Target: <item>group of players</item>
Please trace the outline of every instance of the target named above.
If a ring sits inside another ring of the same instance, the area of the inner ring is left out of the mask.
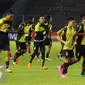
[[[75,19],[73,17],[69,17],[67,21],[67,25],[62,28],[62,29],[57,32],[57,36],[58,34],[57,38],[62,44],[62,48],[61,55],[65,56],[64,63],[60,66],[57,67],[62,78],[63,77],[67,77],[68,67],[80,61],[82,55],[83,59],[82,66],[82,69],[81,76],[85,76],[85,15],[83,14],[81,14],[80,18],[81,16],[81,23],[77,24]],[[75,54],[76,58],[74,56]]]
[[[27,48],[28,50],[28,55],[30,56],[30,60],[28,64],[28,68],[31,68],[32,66],[32,62],[35,57],[38,58],[38,57],[40,53],[42,54],[41,57],[42,61],[41,68],[42,70],[46,70],[48,68],[44,65],[45,63],[45,46],[48,45],[48,50],[46,54],[46,59],[49,60],[49,57],[52,44],[51,36],[52,26],[51,21],[52,21],[50,16],[40,16],[38,21],[34,27],[34,19],[33,17],[29,17],[29,20],[25,22],[22,22],[19,26],[17,30],[17,36],[15,42],[16,40],[16,49],[17,49],[14,55],[13,61],[13,65],[17,65],[18,58],[22,55],[27,52]],[[85,76],[85,51],[84,53],[85,47],[85,16],[83,13],[81,16],[81,23],[79,24],[77,24],[75,19],[73,17],[69,17],[67,23],[67,25],[65,26],[57,32],[57,40],[61,42],[63,46],[62,47],[62,52],[61,52],[64,57],[65,55],[65,58],[64,63],[60,66],[58,66],[59,74],[60,72],[61,77],[67,77],[67,75],[68,67],[80,61],[82,55],[83,57],[82,70],[81,75],[84,76]],[[3,49],[6,53],[6,70],[7,72],[11,72],[13,71],[9,69],[9,63],[11,55],[10,50],[10,46],[9,42],[8,33],[11,27],[14,14],[12,13],[14,12],[8,12],[4,17],[0,19],[0,49],[0,53]],[[30,45],[32,37],[32,32],[35,32],[34,43],[34,52],[32,53],[31,54]],[[76,58],[74,58],[74,50],[75,48],[75,52]]]
[[[35,58],[33,57],[37,58],[38,58],[38,57],[41,52],[42,56],[41,54],[42,63],[41,68],[42,70],[46,70],[47,68],[48,67],[44,66],[45,60],[45,46],[48,45],[48,52],[46,54],[46,59],[49,60],[50,60],[49,56],[51,47],[51,41],[52,43],[51,38],[51,36],[52,24],[50,23],[51,19],[50,21],[50,16],[45,16],[47,17],[41,16],[40,17],[36,25],[34,27],[34,19],[33,17],[29,17],[28,21],[24,22],[20,24],[17,31],[17,35],[16,42],[17,50],[14,56],[14,60],[13,64],[15,65],[17,64],[17,60],[19,56],[24,55],[22,54],[26,53],[28,47],[28,54],[30,57],[30,61],[28,65],[28,68],[31,68],[32,66],[32,60]],[[31,53],[30,46],[32,35],[33,30],[35,32],[34,45],[34,51],[32,55]]]
[[[15,38],[16,44],[16,49],[17,49],[14,55],[13,61],[13,65],[17,65],[18,63],[18,58],[22,55],[26,53],[28,49],[28,55],[30,56],[30,60],[28,64],[28,68],[31,68],[32,66],[32,62],[35,56],[37,59],[40,53],[43,55],[41,55],[42,63],[41,68],[42,70],[46,70],[47,68],[44,64],[45,62],[45,58],[46,60],[50,60],[50,58],[49,57],[52,43],[51,36],[52,27],[51,20],[52,20],[50,16],[40,16],[38,21],[36,25],[34,27],[34,18],[30,16],[28,20],[28,21],[23,22],[18,26],[16,40]],[[9,63],[11,55],[10,50],[10,46],[9,41],[8,34],[12,25],[12,21],[14,16],[13,11],[12,13],[11,11],[7,13],[4,17],[0,19],[0,41],[1,39],[0,44],[0,51],[4,50],[6,53],[6,71],[10,73],[11,72],[13,71],[9,69]],[[34,45],[34,51],[32,54],[30,48],[32,36],[32,32],[35,32]],[[45,48],[46,44],[48,46],[48,50],[46,54],[46,59],[45,56]]]

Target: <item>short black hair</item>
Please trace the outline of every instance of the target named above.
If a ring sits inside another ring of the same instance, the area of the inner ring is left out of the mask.
[[[68,21],[75,20],[74,17],[70,17],[69,16]]]
[[[80,18],[85,18],[85,14],[82,13],[80,16]]]
[[[35,17],[30,16],[29,15],[28,20],[31,20]]]
[[[39,17],[44,17],[45,19],[45,15],[43,14],[42,14],[38,17],[41,18]]]
[[[15,13],[11,10],[8,10],[6,13],[6,15],[10,14],[14,14]]]
[[[47,15],[45,18],[46,20],[50,20],[51,16]]]

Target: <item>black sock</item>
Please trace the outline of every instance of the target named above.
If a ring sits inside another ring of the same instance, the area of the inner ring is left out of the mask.
[[[46,56],[46,58],[49,58],[49,53],[47,53]]]
[[[6,69],[10,68],[9,67],[9,61],[6,61]]]
[[[18,52],[20,53],[17,52],[15,53],[14,58],[14,62],[16,62],[16,61],[19,57],[25,53],[26,52],[21,51],[23,52]]]
[[[67,72],[69,63],[65,63],[61,66],[62,68],[63,74],[66,74]]]
[[[30,58],[30,62],[28,63],[32,63],[33,60],[35,56],[34,53]]]
[[[85,59],[82,64],[82,70],[81,74],[84,74],[85,70]]]
[[[45,63],[45,59],[42,59],[42,67],[43,67]]]
[[[39,51],[37,54],[37,59],[39,57],[40,53]]]

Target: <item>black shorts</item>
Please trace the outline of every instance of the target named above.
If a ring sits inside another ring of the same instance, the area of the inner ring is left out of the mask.
[[[39,53],[40,51],[43,56],[42,57],[46,56],[45,55],[45,45],[44,41],[39,42],[35,42],[34,40],[34,54],[37,55],[38,51]]]
[[[76,55],[79,55],[80,53],[80,56],[85,56],[85,45],[76,45]]]
[[[26,36],[25,39],[25,40],[28,44],[29,46],[31,43],[31,37]]]
[[[46,38],[45,41],[45,45],[50,46],[52,46],[52,40],[50,38]]]
[[[73,50],[63,50],[62,53],[63,56],[67,58],[74,58],[74,54]]]
[[[23,50],[27,50],[26,46],[26,42],[20,42],[16,41],[16,48],[18,52],[19,50],[19,52]]]
[[[9,51],[10,51],[10,45],[9,40],[8,33],[6,33],[0,32],[0,50]]]

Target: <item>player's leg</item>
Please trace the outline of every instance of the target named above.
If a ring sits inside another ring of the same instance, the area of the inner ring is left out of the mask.
[[[40,50],[42,55],[41,58],[42,56],[42,63],[41,68],[42,70],[46,70],[48,68],[44,65],[45,63],[45,46],[44,42],[41,42],[40,46]]]
[[[30,44],[31,46],[31,41],[28,41],[27,47],[28,51],[28,55],[31,56],[32,55],[31,52]]]
[[[85,56],[83,56],[82,68],[82,70],[81,75],[84,76],[85,76]]]
[[[57,55],[59,60],[63,60],[62,55],[63,48],[64,44],[62,42],[61,44],[61,49],[59,53]]]
[[[48,57],[50,57],[51,45],[48,45],[48,49],[46,55],[46,60],[50,60],[50,58]]]
[[[73,50],[65,50],[63,51],[65,58],[64,63],[60,66],[58,66],[58,69],[61,75],[61,77],[66,77],[67,71],[68,71],[68,67],[73,64],[74,64],[74,55]]]
[[[28,68],[31,68],[32,66],[32,62],[35,56],[38,52],[38,51],[40,44],[39,42],[34,42],[34,51],[30,58],[29,65],[28,63]]]
[[[85,77],[85,45],[82,45],[82,50],[81,55],[83,56],[82,69],[81,75]]]
[[[10,45],[9,40],[7,35],[3,35],[5,36],[5,41],[4,46],[2,50],[6,51],[5,52],[6,58],[6,64],[5,62],[6,66],[5,64],[6,68],[6,71],[10,73],[13,71],[9,69],[10,59],[11,55],[10,57]]]
[[[20,43],[20,41],[17,45],[19,46],[16,47],[18,47],[16,52],[14,56],[14,60],[13,64],[16,65],[18,64],[17,61],[18,58],[22,55],[27,52],[26,43],[24,42],[25,43]]]
[[[38,52],[35,56],[35,60],[38,60],[39,61],[40,49],[38,49]]]
[[[10,60],[10,51],[5,51],[6,57],[6,71],[10,73],[13,71],[11,70],[9,70],[9,66]]]
[[[47,49],[46,58],[44,59],[49,60],[50,60],[50,53],[52,45],[52,40],[48,38],[46,38],[45,41],[45,46],[47,46]]]
[[[76,59],[75,60],[76,62],[75,63],[79,62],[81,59],[81,53],[82,49],[81,45],[76,45],[75,48],[75,53]]]

